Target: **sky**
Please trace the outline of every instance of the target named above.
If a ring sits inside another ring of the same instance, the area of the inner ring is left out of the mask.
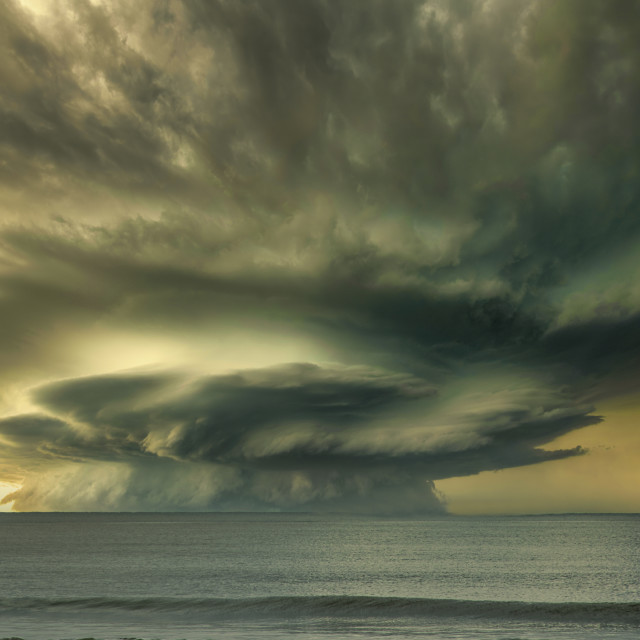
[[[0,4],[0,491],[5,511],[286,510],[398,515],[456,513],[640,512],[640,117],[640,3],[623,0],[113,0],[6,0]]]

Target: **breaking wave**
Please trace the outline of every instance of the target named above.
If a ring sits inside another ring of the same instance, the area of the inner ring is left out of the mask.
[[[277,596],[273,597],[239,599],[202,598],[74,598],[62,599],[22,598],[0,599],[0,612],[25,613],[56,611],[60,613],[78,611],[125,612],[182,614],[210,620],[279,618],[284,619],[313,618],[368,618],[373,617],[396,618],[406,617],[425,618],[462,618],[525,620],[542,620],[560,622],[599,623],[613,623],[640,627],[640,602],[612,603],[473,601],[469,600],[350,596]]]

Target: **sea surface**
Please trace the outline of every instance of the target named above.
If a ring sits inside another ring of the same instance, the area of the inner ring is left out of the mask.
[[[125,514],[0,514],[0,637],[30,640],[126,639],[157,640],[382,638],[572,640],[640,638],[640,515],[599,516],[587,515],[519,517],[443,517],[407,520],[301,514]]]

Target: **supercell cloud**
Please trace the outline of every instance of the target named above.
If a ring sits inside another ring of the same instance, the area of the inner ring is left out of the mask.
[[[640,48],[640,5],[620,0],[301,1],[97,0],[10,0],[0,6],[0,318],[0,478],[20,486],[8,499],[17,510],[276,509],[424,514],[445,509],[433,481],[585,454],[586,450],[547,447],[558,436],[600,421],[599,402],[634,389],[640,355]]]

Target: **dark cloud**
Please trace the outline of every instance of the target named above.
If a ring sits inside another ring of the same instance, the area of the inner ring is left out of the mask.
[[[38,445],[42,439],[55,437],[65,432],[67,428],[67,424],[63,421],[50,416],[35,414],[25,414],[17,416],[1,419],[0,423],[0,427],[2,435],[6,443],[10,446],[27,446]]]
[[[265,455],[259,449],[274,447],[279,433],[283,433],[282,442],[286,452],[288,439],[295,456],[298,426],[308,430],[308,436],[301,435],[302,448],[308,447],[310,453],[330,447],[331,441],[350,426],[368,421],[383,409],[433,395],[434,389],[421,380],[405,374],[393,374],[361,367],[324,368],[309,364],[291,364],[263,370],[248,370],[234,374],[186,380],[158,374],[154,376],[106,376],[62,381],[37,389],[32,396],[38,405],[73,422],[88,427],[99,440],[128,448],[136,442],[139,452],[148,451],[182,459],[240,462]],[[267,433],[254,454],[243,450],[254,433]],[[269,442],[269,431],[273,429],[274,441]]]
[[[488,0],[373,2],[145,0],[139,3],[74,1],[41,15],[16,0],[0,7],[2,96],[0,100],[0,316],[5,437],[16,469],[29,480],[29,450],[40,465],[67,459],[101,467],[91,485],[106,503],[158,507],[180,501],[169,489],[181,473],[211,489],[193,508],[232,505],[354,504],[404,488],[407,501],[431,480],[582,454],[582,450],[542,450],[555,437],[595,422],[593,403],[631,389],[638,365],[640,198],[640,53],[640,15],[633,3],[613,1]],[[63,504],[65,491],[42,493],[36,477],[16,505]],[[141,476],[143,464],[158,481],[165,464],[174,478],[154,495]],[[206,467],[225,469],[220,491]],[[118,465],[126,465],[126,481],[108,482]],[[111,371],[155,364],[153,373]],[[31,387],[31,407],[19,403]],[[255,482],[270,477],[262,494]],[[325,364],[282,365],[292,360]]]
[[[283,507],[310,502],[315,508],[367,510],[383,494],[393,512],[419,509],[417,486],[423,489],[423,508],[433,508],[432,480],[583,454],[581,449],[548,451],[537,448],[570,430],[599,422],[588,407],[561,406],[548,395],[548,406],[538,407],[542,390],[517,389],[508,397],[465,407],[465,395],[458,396],[453,406],[439,407],[432,385],[414,376],[361,367],[321,367],[307,363],[181,381],[174,375],[103,376],[61,381],[36,389],[33,400],[58,417],[20,416],[0,422],[0,434],[21,451],[30,451],[36,441],[41,456],[53,463],[60,459],[146,466],[154,475],[164,468],[179,468],[173,463],[212,464],[234,482],[208,498],[245,504],[243,494],[249,486],[262,497],[246,504]],[[407,491],[410,498],[392,507],[391,496]],[[408,419],[412,404],[420,407]]]

